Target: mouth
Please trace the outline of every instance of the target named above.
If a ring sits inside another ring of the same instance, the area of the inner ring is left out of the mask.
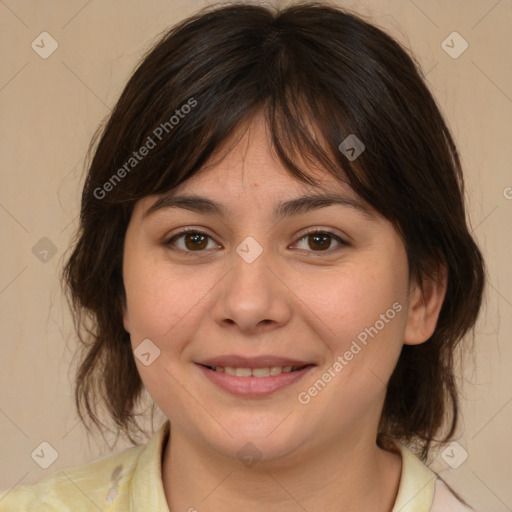
[[[266,357],[249,359],[232,356],[195,363],[197,367],[209,381],[224,391],[240,397],[253,398],[266,397],[300,380],[303,376],[314,368],[316,364],[292,360]]]
[[[298,371],[309,365],[297,366],[274,366],[257,368],[239,367],[232,367],[212,366],[204,365],[207,369],[220,373],[224,373],[238,377],[246,378],[251,377],[262,378],[279,375],[283,373],[290,373]]]

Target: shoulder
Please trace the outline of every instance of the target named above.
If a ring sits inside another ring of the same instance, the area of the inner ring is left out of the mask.
[[[392,512],[475,512],[475,510],[464,505],[444,481],[418,458],[414,453],[401,443],[396,443],[402,457],[402,471],[396,500]]]
[[[474,509],[468,507],[458,500],[443,480],[438,477],[435,482],[434,496],[430,512],[474,512]]]
[[[0,512],[7,512],[85,512],[111,509],[104,507],[105,502],[109,503],[120,494],[126,483],[130,481],[140,456],[146,445],[138,445],[84,465],[61,471],[47,477],[34,485],[19,486],[0,494]]]

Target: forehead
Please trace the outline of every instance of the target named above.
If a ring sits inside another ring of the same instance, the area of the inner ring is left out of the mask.
[[[249,198],[256,204],[271,210],[275,219],[286,216],[305,212],[332,204],[339,204],[356,208],[369,217],[375,217],[376,212],[355,193],[346,180],[341,169],[339,177],[335,177],[328,171],[302,155],[296,155],[295,162],[315,183],[307,183],[301,180],[285,167],[277,155],[272,145],[268,127],[262,115],[257,115],[250,123],[241,127],[213,153],[201,168],[194,175],[178,186],[165,193],[144,198],[139,208],[143,209],[143,217],[158,211],[173,207],[178,207],[204,213],[227,217],[231,213],[249,202]]]
[[[283,165],[272,145],[268,126],[262,114],[258,114],[249,124],[241,127],[211,155],[209,159],[197,173],[174,190],[181,192],[189,190],[208,192],[221,188],[225,194],[229,191],[234,192],[238,189],[246,188],[272,190],[287,190],[291,193],[301,193],[328,190],[344,191],[353,194],[349,185],[336,178],[330,173],[312,161],[307,161],[305,155],[296,155],[296,164],[314,180],[315,184],[306,183],[302,181]]]

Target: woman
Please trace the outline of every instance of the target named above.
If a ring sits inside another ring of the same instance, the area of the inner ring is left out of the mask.
[[[83,189],[80,230],[64,272],[85,350],[77,378],[76,397],[80,416],[104,430],[106,410],[118,430],[133,439],[139,430],[136,410],[144,388],[168,419],[150,441],[79,468],[57,473],[36,485],[14,488],[0,502],[2,510],[199,510],[300,510],[389,512],[460,511],[470,510],[424,463],[438,435],[448,442],[457,428],[458,402],[453,370],[454,349],[476,322],[485,278],[482,257],[467,227],[460,162],[452,137],[412,58],[390,36],[353,14],[325,4],[299,4],[281,10],[238,4],[204,11],[172,28],[142,61],[125,88],[100,137]],[[418,458],[408,447],[419,446]]]

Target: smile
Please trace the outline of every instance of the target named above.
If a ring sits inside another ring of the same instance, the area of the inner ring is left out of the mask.
[[[298,381],[316,365],[310,364],[298,366],[280,366],[258,367],[251,368],[245,367],[213,366],[195,363],[197,367],[209,381],[224,391],[236,396],[250,398],[256,398],[265,397],[285,388]]]
[[[234,375],[238,377],[266,377],[278,375],[282,373],[287,373],[294,372],[302,368],[298,366],[293,367],[291,366],[280,367],[276,366],[259,368],[241,368],[225,367],[218,366],[214,367],[208,367],[210,369],[220,373],[224,372],[230,375]]]

